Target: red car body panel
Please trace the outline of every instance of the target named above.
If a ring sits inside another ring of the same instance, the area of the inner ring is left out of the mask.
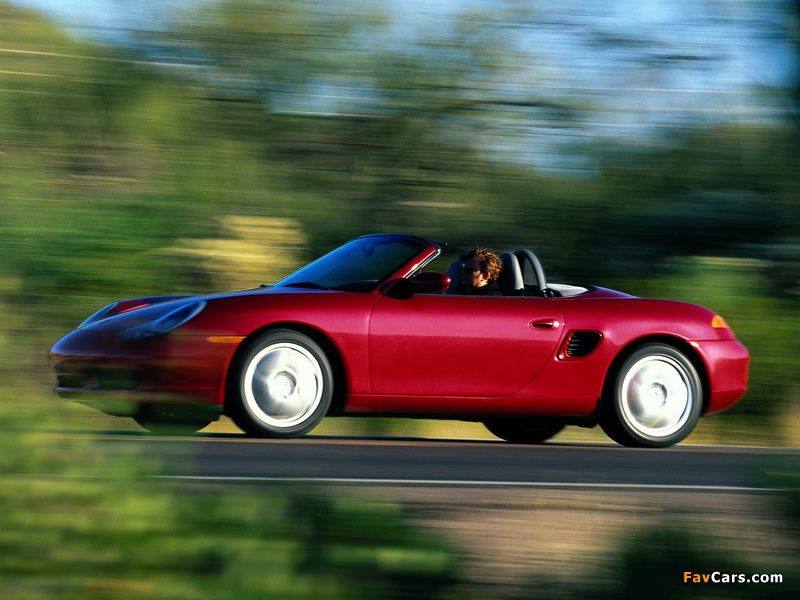
[[[516,394],[530,383],[556,350],[561,334],[560,325],[549,329],[534,329],[530,325],[534,320],[547,318],[557,323],[563,320],[561,313],[552,302],[543,298],[497,297],[477,297],[450,295],[418,295],[405,301],[383,296],[374,306],[370,322],[370,347],[372,379],[372,393],[392,395],[500,397]]]
[[[109,403],[116,404],[118,399],[152,403],[218,405],[224,402],[224,381],[235,347],[228,344],[209,343],[205,337],[170,335],[137,342],[116,339],[112,331],[98,331],[87,328],[73,332],[58,342],[51,351],[51,362],[56,368],[58,376],[58,391],[63,397],[100,404]],[[130,377],[139,377],[133,389],[124,388],[126,374]]]
[[[51,362],[59,374],[74,376],[81,372],[86,379],[86,387],[74,391],[59,384],[60,395],[91,401],[93,394],[131,396],[137,401],[152,401],[172,395],[172,402],[223,405],[225,400],[225,380],[238,343],[266,327],[284,324],[309,327],[329,339],[342,355],[348,357],[346,365],[360,365],[356,370],[346,369],[346,379],[351,391],[370,393],[369,370],[362,367],[369,364],[368,339],[369,314],[379,295],[282,288],[265,288],[238,293],[207,297],[209,307],[189,323],[168,334],[144,340],[121,340],[115,338],[114,333],[147,317],[147,310],[157,310],[157,305],[117,316],[112,330],[105,331],[105,323],[93,324],[73,332],[55,344],[51,351]],[[99,369],[128,369],[141,371],[142,383],[134,391],[98,391],[92,376]],[[231,343],[210,341],[214,338],[232,338],[236,341]]]
[[[715,314],[706,308],[682,302],[634,298],[596,299],[585,297],[556,299],[571,329],[599,329],[603,335],[603,342],[583,367],[588,368],[591,359],[597,359],[599,369],[607,371],[614,358],[626,349],[645,340],[666,340],[685,343],[696,352],[706,373],[709,386],[705,413],[718,412],[735,404],[746,391],[749,355],[746,349],[735,337],[729,328],[712,326]]]
[[[58,392],[65,397],[107,405],[116,398],[135,403],[163,403],[225,407],[227,384],[237,351],[269,327],[297,328],[326,343],[342,373],[335,383],[343,414],[385,414],[450,418],[476,418],[493,415],[587,416],[595,412],[616,362],[633,347],[648,341],[669,341],[685,349],[698,366],[707,387],[705,412],[718,412],[736,403],[746,391],[749,355],[727,327],[713,326],[715,314],[705,308],[680,302],[641,299],[601,288],[586,288],[586,293],[569,297],[489,297],[436,294],[418,294],[403,298],[384,293],[392,287],[385,283],[368,292],[275,287],[201,297],[177,297],[126,301],[99,319],[71,333],[54,345],[49,359],[58,376]],[[164,334],[144,339],[120,339],[119,332],[165,313],[168,308],[203,301],[205,307],[189,321]],[[400,267],[390,279],[407,278],[426,264],[439,248],[427,240],[423,250],[412,261]],[[565,346],[576,332],[597,341],[585,355],[569,356]]]

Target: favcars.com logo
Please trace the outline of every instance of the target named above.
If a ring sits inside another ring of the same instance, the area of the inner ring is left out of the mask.
[[[704,573],[702,574],[685,571],[683,574],[683,583],[690,583],[783,583],[783,574],[752,574],[754,575],[722,573],[717,571],[711,573]]]

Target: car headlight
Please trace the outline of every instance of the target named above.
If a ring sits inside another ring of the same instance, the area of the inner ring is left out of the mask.
[[[79,325],[78,329],[85,327],[104,318],[107,315],[115,309],[119,302],[115,302],[108,305],[98,311],[92,315]]]
[[[203,310],[206,305],[206,301],[199,301],[184,305],[169,312],[157,318],[142,322],[121,331],[117,333],[116,337],[123,339],[139,339],[151,337],[168,332],[184,324],[193,318]]]

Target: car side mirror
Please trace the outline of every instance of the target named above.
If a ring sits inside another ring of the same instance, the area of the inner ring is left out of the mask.
[[[408,299],[417,294],[436,294],[444,292],[450,284],[450,277],[443,273],[431,271],[427,271],[418,274],[408,279],[397,279],[391,280],[382,286],[381,291],[383,294],[396,299]]]

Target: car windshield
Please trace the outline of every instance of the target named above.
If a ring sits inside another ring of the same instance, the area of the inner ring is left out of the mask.
[[[424,250],[425,244],[420,240],[391,235],[378,235],[354,239],[273,285],[277,287],[301,287],[355,291],[368,291],[390,276]]]

